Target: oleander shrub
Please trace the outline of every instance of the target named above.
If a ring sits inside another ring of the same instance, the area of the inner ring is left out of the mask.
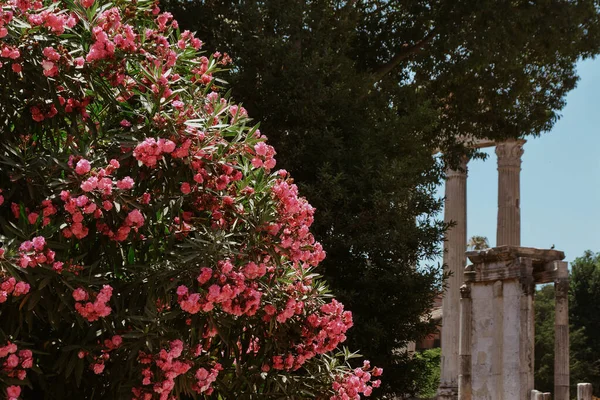
[[[232,61],[226,54],[202,54],[202,42],[189,31],[181,32],[172,17],[148,0],[0,0],[0,285],[0,387],[9,399],[202,399],[285,399],[304,398],[357,399],[379,386],[380,369],[365,365],[352,371],[347,360],[357,355],[339,347],[352,323],[351,314],[330,295],[314,270],[326,254],[310,232],[314,210],[299,193],[287,171],[275,169],[275,152],[242,107],[230,99],[217,75]]]

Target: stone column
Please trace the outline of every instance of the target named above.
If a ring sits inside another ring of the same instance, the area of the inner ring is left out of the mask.
[[[443,298],[442,309],[443,315],[441,345],[442,349],[440,385],[438,391],[438,400],[457,399],[458,389],[459,357],[460,290],[463,280],[463,272],[466,265],[467,235],[466,229],[467,213],[466,207],[467,197],[467,161],[466,157],[457,170],[448,170],[445,189],[445,203],[444,222],[455,224],[448,230],[444,244],[444,264],[451,275],[448,281],[448,286]]]
[[[467,256],[473,263],[465,268],[465,279],[470,288],[471,310],[470,352],[471,356],[470,384],[471,398],[477,400],[520,399],[530,399],[534,388],[534,317],[533,298],[536,282],[547,283],[555,279],[555,262],[564,259],[564,253],[554,250],[545,250],[512,246],[502,246],[481,251],[468,252]],[[461,347],[461,355],[466,353]]]
[[[555,262],[556,268],[555,293],[555,347],[554,380],[554,400],[569,400],[569,327],[568,304],[568,292],[569,288],[568,271],[568,267],[566,262]]]
[[[496,144],[496,152],[498,159],[498,206],[497,229],[497,246],[509,245],[520,246],[520,184],[521,158],[524,152],[523,147],[525,140],[510,140]]]
[[[589,383],[578,383],[577,386],[577,400],[592,400],[592,385]]]
[[[459,351],[460,363],[458,395],[459,400],[472,400],[471,369],[472,366],[471,353],[472,312],[471,288],[467,282],[460,288],[461,297],[460,326],[460,342]]]

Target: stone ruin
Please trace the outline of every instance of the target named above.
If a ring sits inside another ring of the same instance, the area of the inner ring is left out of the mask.
[[[568,266],[561,251],[520,247],[520,174],[524,140],[510,140],[500,143],[485,141],[475,142],[475,147],[496,147],[498,167],[498,196],[497,247],[477,252],[467,252],[466,212],[467,182],[467,160],[456,170],[447,171],[444,220],[455,224],[447,233],[444,245],[444,263],[451,274],[443,300],[441,379],[437,399],[442,400],[521,400],[533,398],[539,392],[534,391],[534,293],[536,284],[554,283],[556,292],[555,351],[555,383],[553,396],[554,400],[569,400]],[[549,394],[539,393],[542,399],[548,398]],[[467,256],[472,263],[467,267]]]

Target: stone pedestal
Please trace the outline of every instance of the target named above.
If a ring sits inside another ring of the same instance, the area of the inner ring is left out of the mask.
[[[510,140],[496,144],[496,150],[498,166],[498,205],[497,228],[497,246],[511,245],[520,247],[520,184],[521,158],[524,152],[523,147],[525,140]]]
[[[534,388],[534,318],[533,297],[536,283],[548,283],[558,279],[566,263],[561,262],[565,254],[555,250],[543,250],[512,246],[502,246],[477,252],[468,252],[467,255],[473,264],[465,268],[465,286],[462,292],[469,295],[468,303],[463,299],[462,309],[461,356],[464,363],[461,368],[459,400],[498,400],[529,399]]]
[[[445,191],[445,205],[444,222],[455,224],[448,230],[444,244],[444,264],[451,275],[448,281],[448,286],[444,294],[442,305],[442,328],[441,345],[442,349],[440,386],[438,390],[438,400],[456,400],[458,391],[458,375],[459,363],[458,354],[459,346],[460,290],[463,280],[463,270],[466,264],[467,234],[466,229],[467,207],[467,160],[465,159],[458,170],[448,170]]]

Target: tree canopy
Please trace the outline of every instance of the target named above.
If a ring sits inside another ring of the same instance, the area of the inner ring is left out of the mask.
[[[488,138],[494,140],[539,134],[551,128],[564,104],[565,94],[576,85],[575,61],[596,54],[600,45],[597,1],[589,0],[544,2],[521,1],[409,0],[391,1],[361,0],[263,1],[163,0],[164,7],[175,14],[183,27],[198,32],[209,48],[228,52],[236,61],[226,77],[235,95],[258,121],[279,152],[282,166],[293,173],[297,183],[317,210],[315,234],[328,252],[324,270],[334,292],[354,311],[356,328],[348,340],[386,369],[385,392],[416,392],[413,376],[398,349],[429,332],[434,327],[424,318],[441,286],[439,268],[425,266],[437,252],[446,226],[435,219],[442,202],[435,197],[435,187],[443,180],[445,168],[470,152],[458,138]],[[431,156],[436,148],[445,151],[441,159]]]

